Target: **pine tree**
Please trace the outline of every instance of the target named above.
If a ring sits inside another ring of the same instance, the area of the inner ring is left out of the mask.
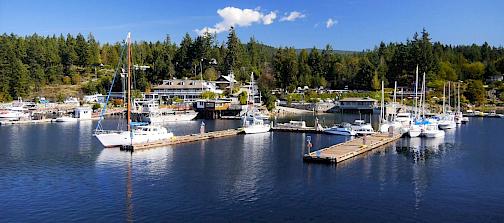
[[[88,36],[87,45],[87,52],[86,50],[87,58],[86,60],[87,64],[85,65],[90,65],[95,66],[99,65],[101,63],[100,58],[100,48],[99,43],[95,40],[94,36],[90,33]]]

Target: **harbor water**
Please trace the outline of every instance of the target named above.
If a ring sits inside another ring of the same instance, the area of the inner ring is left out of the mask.
[[[103,149],[92,134],[97,121],[84,121],[73,123],[51,123],[32,125],[0,126],[0,222],[116,222],[123,221],[154,222],[162,221],[179,222],[431,222],[504,222],[504,119],[471,118],[469,123],[447,132],[443,139],[404,138],[385,147],[335,165],[302,162],[302,154],[306,152],[305,141],[307,136],[311,136],[314,150],[347,140],[342,136],[280,132],[251,135],[243,135],[133,152],[123,152],[118,149]],[[199,133],[201,120],[165,125],[177,135]],[[240,127],[240,120],[204,120],[207,131]],[[319,117],[319,122],[326,126],[335,122],[350,121],[358,117],[330,114]],[[315,122],[312,115],[283,118],[278,121],[306,120],[309,126]],[[105,122],[105,128],[116,126],[118,120],[110,119]]]

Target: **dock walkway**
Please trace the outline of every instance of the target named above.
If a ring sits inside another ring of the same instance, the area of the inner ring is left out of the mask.
[[[289,127],[273,127],[272,126],[271,131],[288,132],[292,132],[309,133],[324,133],[324,131],[323,130],[319,130],[314,127],[297,128]]]
[[[304,161],[315,162],[321,162],[338,163],[351,158],[372,150],[397,140],[403,135],[399,134],[390,135],[387,133],[377,133],[375,134],[366,136],[365,138],[366,144],[364,145],[364,141],[363,137],[360,137],[341,143],[306,154],[303,156]]]
[[[170,139],[164,140],[155,141],[146,143],[135,144],[132,146],[127,146],[121,147],[121,150],[133,150],[131,151],[137,150],[146,149],[165,146],[186,143],[200,141],[208,139],[222,138],[225,137],[237,135],[244,131],[241,129],[230,129],[224,130],[204,133],[202,134],[195,134],[180,136],[176,136]]]

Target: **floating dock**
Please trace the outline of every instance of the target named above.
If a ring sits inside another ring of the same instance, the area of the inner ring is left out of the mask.
[[[401,134],[378,133],[370,135],[364,137],[360,137],[341,143],[309,153],[304,155],[303,159],[304,161],[315,162],[338,163],[351,158],[375,149],[397,140],[403,135]]]
[[[273,127],[272,126],[271,131],[288,132],[308,133],[324,133],[324,131],[323,130],[317,129],[314,127],[297,128],[289,127]]]
[[[172,145],[193,142],[200,141],[210,139],[214,139],[237,135],[244,131],[241,129],[230,129],[224,130],[204,133],[202,134],[195,134],[180,136],[176,136],[170,139],[156,141],[145,143],[136,144],[125,146],[120,147],[121,150],[133,151],[138,150]]]

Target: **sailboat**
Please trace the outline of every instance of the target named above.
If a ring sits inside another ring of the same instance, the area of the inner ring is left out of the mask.
[[[455,113],[455,120],[456,124],[462,124],[464,118],[460,108],[460,83],[458,83],[457,86],[457,109]]]
[[[131,33],[128,33],[126,41],[127,47],[123,48],[120,59],[123,59],[124,49],[127,48],[127,99],[125,102],[127,106],[127,130],[104,130],[101,123],[103,120],[106,109],[115,80],[117,72],[119,69],[119,63],[118,65],[108,94],[106,98],[104,109],[102,111],[94,134],[104,147],[113,147],[131,145],[135,144],[169,139],[174,136],[172,132],[168,132],[166,128],[145,123],[132,122],[131,115],[132,100],[131,95],[131,87],[132,85],[131,80],[132,72],[131,65],[132,61],[131,40]]]
[[[248,106],[247,111],[245,115],[242,119],[242,126],[245,133],[248,134],[263,133],[268,132],[271,128],[272,127],[268,124],[264,123],[264,119],[258,114],[260,114],[257,109],[254,105],[254,84],[253,73],[251,73],[251,80],[250,91],[248,95]]]
[[[415,111],[413,119],[411,120],[411,124],[409,127],[407,132],[410,137],[413,138],[418,137],[420,136],[422,132],[422,128],[419,124],[418,121],[419,117],[418,112],[418,98],[417,100],[418,94],[418,64],[416,68],[415,89]]]
[[[448,111],[446,111],[446,109],[444,105],[445,97],[445,88],[444,86],[443,93],[443,114],[440,118],[438,125],[440,129],[451,129],[456,127],[455,116],[451,111],[451,103],[450,98],[451,94],[450,87],[451,83],[449,81],[448,84]]]

